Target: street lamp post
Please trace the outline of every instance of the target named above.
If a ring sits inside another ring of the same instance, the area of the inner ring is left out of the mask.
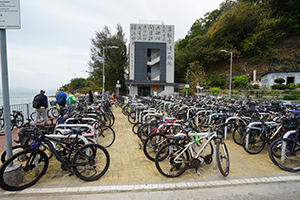
[[[230,62],[230,77],[229,92],[229,98],[231,98],[231,83],[232,79],[231,81],[232,77],[232,62],[233,52],[229,52],[225,50],[220,50],[220,52],[229,53],[230,53],[231,57]]]
[[[102,103],[104,100],[105,87],[104,89],[105,82],[105,72],[104,74],[105,70],[104,72],[105,64],[105,49],[115,48],[119,48],[116,46],[106,46],[104,47],[103,48],[103,82],[102,97]]]

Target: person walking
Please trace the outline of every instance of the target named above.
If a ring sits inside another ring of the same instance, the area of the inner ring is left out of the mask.
[[[48,99],[46,95],[45,94],[46,91],[43,89],[41,89],[39,94],[35,96],[33,102],[33,106],[36,110],[36,117],[33,123],[33,127],[34,126],[36,125],[38,120],[41,114],[44,119],[44,124],[46,127],[48,120],[47,112],[48,104]]]
[[[71,94],[67,97],[66,101],[68,109],[71,110],[75,110],[76,104],[76,99],[73,92],[71,92]]]
[[[67,95],[65,92],[65,89],[63,88],[61,88],[61,90],[56,96],[56,101],[57,103],[60,107],[60,115],[63,116],[63,108],[64,108],[66,103]]]

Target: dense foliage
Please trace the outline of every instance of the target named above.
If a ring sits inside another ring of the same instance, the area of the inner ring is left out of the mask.
[[[230,52],[233,52],[233,58],[241,57],[248,58],[251,62],[255,62],[263,58],[268,57],[274,54],[278,51],[278,44],[285,39],[300,31],[300,0],[225,0],[218,9],[206,14],[203,18],[198,19],[191,27],[186,37],[178,42],[175,47],[175,82],[185,82],[185,76],[186,70],[190,63],[197,61],[204,71],[217,62],[224,59],[230,59],[230,54],[225,54],[220,52],[221,49],[225,49]]]

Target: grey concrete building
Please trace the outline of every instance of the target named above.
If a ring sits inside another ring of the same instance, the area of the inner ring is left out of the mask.
[[[130,95],[144,95],[142,96],[160,94],[168,95],[174,92],[174,29],[175,29],[174,25],[164,25],[162,21],[160,24],[145,24],[147,23],[130,24],[130,33],[129,56],[129,68],[128,66],[129,75],[128,79],[124,83],[130,87]]]
[[[269,72],[267,73],[262,75],[261,80],[262,87],[269,88],[273,85],[277,83],[274,82],[274,80],[278,78],[282,78],[285,79],[285,83],[283,84],[287,84],[287,85],[291,83],[299,84],[300,82],[300,72]]]

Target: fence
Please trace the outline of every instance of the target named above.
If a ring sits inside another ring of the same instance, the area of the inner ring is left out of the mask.
[[[234,98],[240,98],[244,99],[249,98],[256,99],[277,100],[279,100],[300,101],[300,91],[298,90],[231,90],[231,97]],[[209,96],[214,97],[219,97],[228,98],[229,96],[229,90],[214,89],[208,90],[210,89],[205,89],[200,92],[202,93],[196,93],[195,95]]]

